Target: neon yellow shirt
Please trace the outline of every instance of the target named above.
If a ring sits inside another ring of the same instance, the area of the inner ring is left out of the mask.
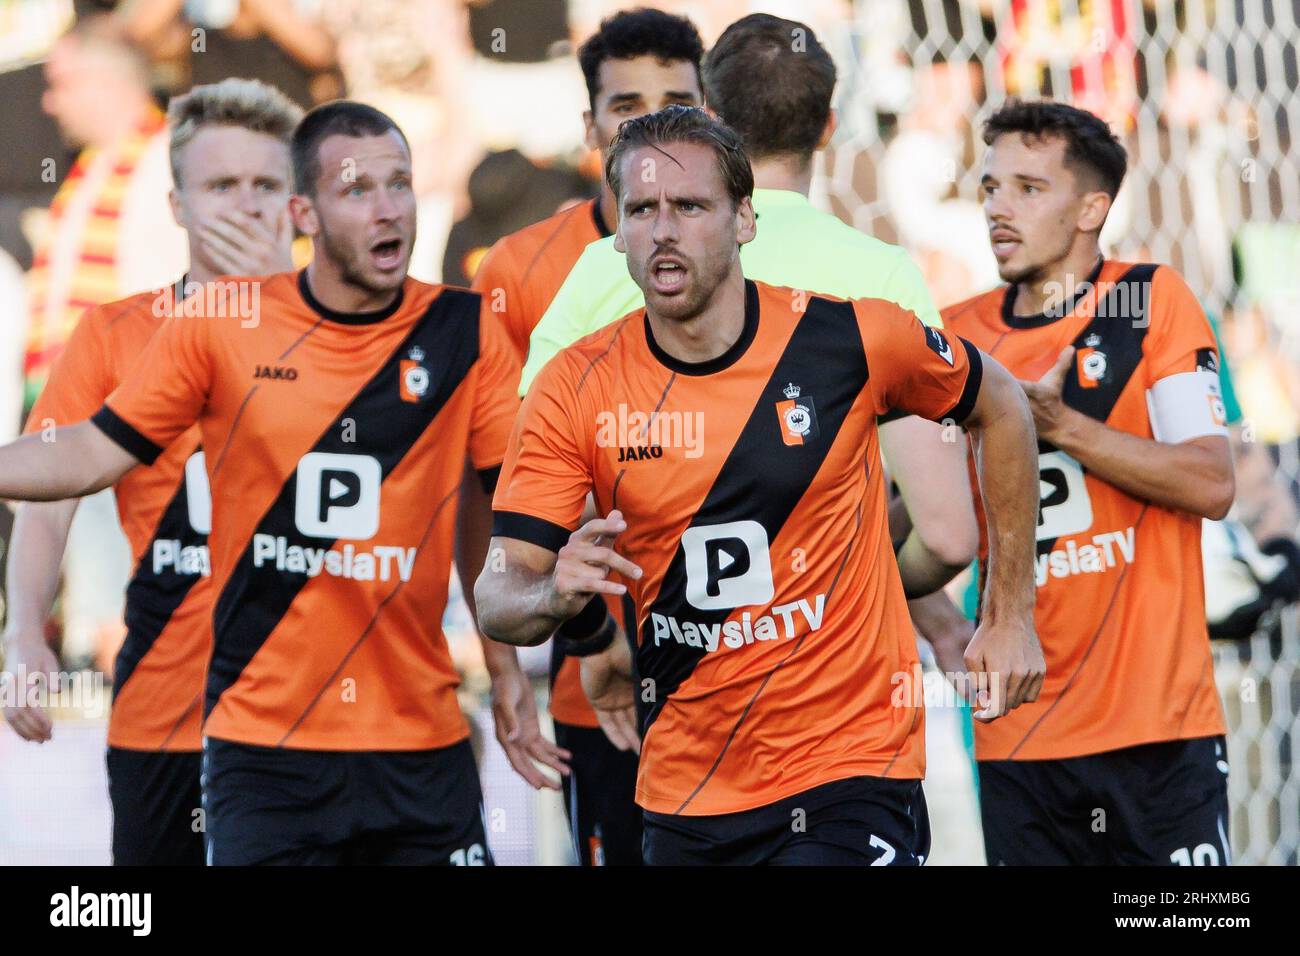
[[[943,326],[920,272],[904,249],[884,242],[848,226],[833,215],[816,209],[803,194],[787,190],[755,189],[753,200],[758,225],[754,240],[740,248],[744,276],[764,282],[844,298],[881,298],[914,312],[926,325]],[[612,236],[588,244],[533,332],[520,389],[522,396],[545,364],[564,347],[645,305],[642,293],[628,272],[625,256],[614,248]]]

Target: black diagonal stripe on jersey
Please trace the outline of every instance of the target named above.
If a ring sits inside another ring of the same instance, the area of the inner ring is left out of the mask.
[[[124,616],[127,633],[114,664],[114,691],[119,695],[139,663],[148,652],[192,588],[201,579],[201,574],[182,574],[173,569],[154,571],[154,551],[156,542],[177,541],[182,548],[206,545],[206,536],[194,531],[189,520],[187,478],[183,469],[177,490],[159,518],[152,537],[141,556],[126,590]]]
[[[1080,384],[1077,359],[1066,373],[1062,395],[1064,404],[1103,423],[1107,420],[1143,358],[1143,346],[1151,313],[1150,292],[1156,264],[1138,264],[1124,273],[1094,311],[1094,317],[1071,343],[1076,350],[1086,348],[1086,339],[1095,334],[1101,339],[1099,345],[1106,357],[1106,371],[1103,379],[1094,388],[1085,388]],[[1057,538],[1038,541],[1035,549],[1040,557],[1054,549]],[[1051,443],[1039,440],[1039,454],[1058,450]]]
[[[815,478],[851,408],[867,383],[868,368],[852,303],[812,298],[710,489],[689,525],[699,527],[743,520],[755,521],[763,526],[769,543],[773,542]],[[699,610],[687,603],[685,553],[679,541],[654,602],[647,609],[637,661],[640,677],[653,680],[654,698],[643,719],[647,731],[670,696],[692,672],[706,652],[670,639],[655,648],[651,613],[658,613],[710,626],[724,622],[735,609]],[[814,400],[820,435],[802,446],[788,446],[783,442],[776,404],[786,400],[783,390],[791,382]]]
[[[453,395],[479,356],[479,295],[463,291],[444,288],[403,341],[319,437],[309,452],[374,456],[381,464],[381,480],[387,478]],[[272,566],[254,567],[252,536],[217,599],[214,615],[214,648],[205,698],[205,716],[216,704],[221,694],[233,684],[284,616],[309,578],[303,573],[279,572]],[[335,540],[304,535],[295,525],[296,471],[288,476],[279,494],[262,517],[253,533],[286,538],[289,546],[330,549]],[[399,364],[414,346],[422,348],[430,378],[430,388],[421,402],[402,402],[399,391]],[[346,419],[354,423],[346,430],[358,440],[344,441]]]

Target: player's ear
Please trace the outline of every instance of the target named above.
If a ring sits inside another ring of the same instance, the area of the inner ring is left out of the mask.
[[[298,194],[294,194],[289,197],[288,204],[289,213],[294,225],[299,232],[308,236],[316,236],[319,232],[319,219],[312,201],[309,197]]]
[[[1108,193],[1099,190],[1086,193],[1083,198],[1080,209],[1077,225],[1079,231],[1087,233],[1100,231],[1106,219],[1112,205],[1112,200]]]
[[[189,227],[185,221],[179,196],[177,189],[173,186],[169,191],[168,196],[169,203],[173,217],[177,224],[182,228],[188,230]]]
[[[826,124],[819,139],[816,149],[821,150],[826,148],[833,136],[838,124],[837,113],[833,108],[830,113]]]
[[[746,196],[742,198],[737,205],[736,214],[737,242],[742,245],[753,240],[756,234],[756,220],[750,197]]]
[[[608,147],[609,143],[601,143],[598,130],[595,122],[594,113],[590,110],[583,111],[583,119],[585,131],[584,137],[584,141],[587,148],[596,151],[600,151]]]

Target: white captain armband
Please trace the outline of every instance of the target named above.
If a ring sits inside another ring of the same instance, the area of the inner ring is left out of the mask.
[[[1146,393],[1149,415],[1154,438],[1162,443],[1179,444],[1195,438],[1214,435],[1227,436],[1226,415],[1218,373],[1198,360],[1198,368],[1194,371],[1170,375],[1156,382]]]

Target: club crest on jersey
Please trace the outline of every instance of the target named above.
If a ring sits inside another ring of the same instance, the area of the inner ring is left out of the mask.
[[[410,349],[407,358],[400,361],[399,376],[399,396],[404,401],[414,403],[419,402],[427,393],[430,383],[429,371],[422,365],[426,353],[417,345]]]
[[[1100,344],[1100,336],[1093,332],[1084,339],[1084,347],[1079,349],[1076,354],[1078,380],[1081,387],[1086,388],[1096,388],[1106,375],[1107,367],[1107,356],[1096,347]]]
[[[790,382],[782,391],[787,400],[776,402],[776,409],[783,442],[788,446],[804,445],[819,435],[814,403],[811,396],[801,396],[801,387]]]

